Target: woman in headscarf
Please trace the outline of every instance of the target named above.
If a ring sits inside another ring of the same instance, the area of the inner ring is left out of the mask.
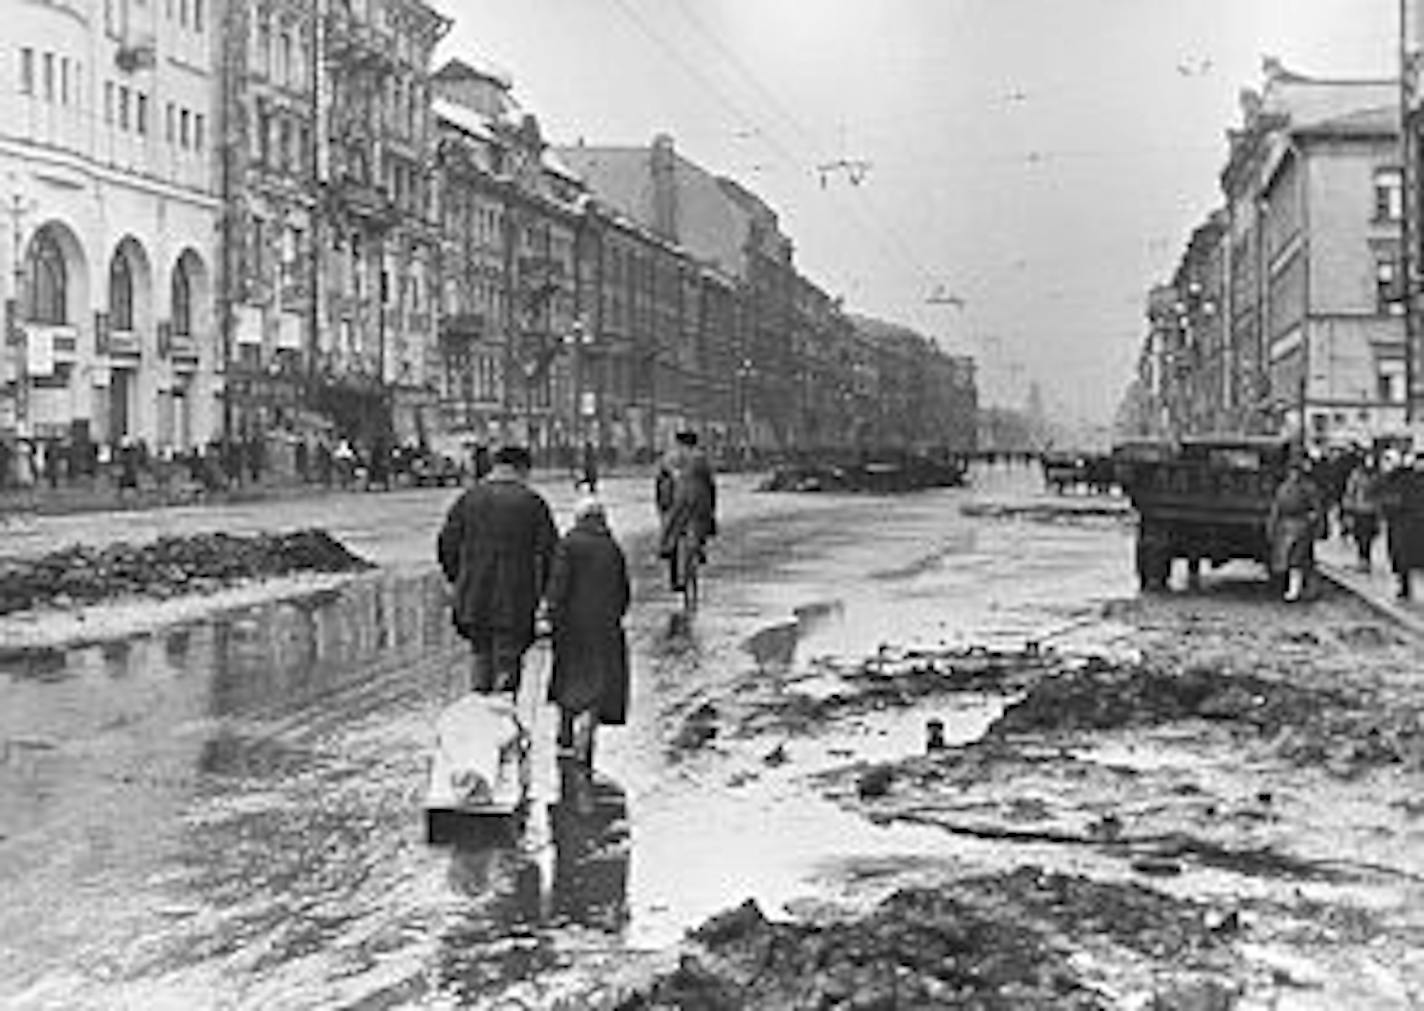
[[[1323,499],[1319,489],[1309,476],[1305,457],[1296,455],[1291,458],[1287,475],[1277,488],[1268,514],[1267,531],[1271,549],[1271,572],[1285,577],[1284,600],[1299,601],[1304,590],[1306,577],[1313,565],[1315,540],[1321,531],[1324,515]]]
[[[588,496],[575,505],[574,526],[557,544],[547,593],[548,613],[553,629],[553,669],[548,698],[560,708],[559,742],[560,756],[575,758],[588,768],[592,765],[595,732],[599,724],[622,725],[626,720],[629,680],[627,648],[622,622],[629,605],[630,593],[625,555],[608,528],[603,504]]]

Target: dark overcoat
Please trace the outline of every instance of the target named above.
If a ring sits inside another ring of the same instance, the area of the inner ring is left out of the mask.
[[[655,479],[655,497],[661,518],[660,553],[663,557],[671,557],[677,541],[685,529],[691,527],[700,542],[716,534],[716,486],[714,472],[705,454],[694,448],[678,447],[661,457]]]
[[[601,724],[625,723],[629,690],[629,669],[626,639],[621,623],[631,600],[625,555],[600,517],[586,516],[557,544],[547,595],[553,630],[553,670],[548,699],[571,712],[595,709]]]
[[[1392,570],[1398,573],[1414,569],[1424,569],[1424,471],[1406,467],[1390,471],[1380,479],[1377,496],[1386,524],[1387,547]]]
[[[442,570],[453,591],[452,618],[459,633],[469,639],[497,632],[522,651],[534,641],[534,616],[547,581],[558,536],[549,508],[543,497],[517,480],[487,479],[469,488],[451,507],[437,540],[437,553]]]

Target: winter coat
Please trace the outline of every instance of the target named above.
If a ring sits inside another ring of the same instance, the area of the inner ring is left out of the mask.
[[[1397,573],[1424,567],[1424,471],[1402,468],[1388,473],[1381,478],[1378,497],[1386,523],[1387,546],[1392,569]]]
[[[678,447],[663,456],[659,463],[655,484],[655,495],[661,518],[660,555],[671,558],[678,539],[690,525],[701,541],[716,534],[716,490],[714,474],[706,455],[696,448]]]
[[[629,686],[629,665],[622,619],[629,607],[630,591],[625,555],[600,517],[586,516],[557,545],[547,595],[553,630],[553,668],[548,700],[576,713],[595,708],[601,724],[625,723]]]
[[[1360,465],[1352,471],[1346,481],[1341,504],[1342,511],[1358,515],[1375,515],[1380,511],[1377,496],[1379,477],[1378,473]]]
[[[1324,503],[1318,487],[1309,477],[1299,472],[1293,472],[1277,487],[1266,524],[1271,546],[1271,570],[1278,573],[1309,566],[1313,560],[1314,541],[1320,533],[1324,515]]]
[[[548,505],[540,495],[516,479],[488,479],[468,489],[451,507],[437,540],[437,555],[444,574],[453,587],[452,617],[459,634],[471,640],[492,633],[504,635],[521,651],[534,642],[534,615],[545,588],[558,535]]]

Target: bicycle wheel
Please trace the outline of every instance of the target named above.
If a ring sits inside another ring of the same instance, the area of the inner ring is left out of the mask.
[[[690,532],[685,532],[678,540],[676,561],[679,572],[684,609],[688,611],[694,610],[697,604],[699,593],[699,554],[695,539]]]

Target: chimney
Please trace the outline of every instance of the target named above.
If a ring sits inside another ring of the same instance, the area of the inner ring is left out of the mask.
[[[676,243],[679,238],[678,191],[676,165],[677,158],[672,137],[667,134],[659,134],[654,138],[650,156],[650,164],[652,180],[652,231],[663,238]]]

